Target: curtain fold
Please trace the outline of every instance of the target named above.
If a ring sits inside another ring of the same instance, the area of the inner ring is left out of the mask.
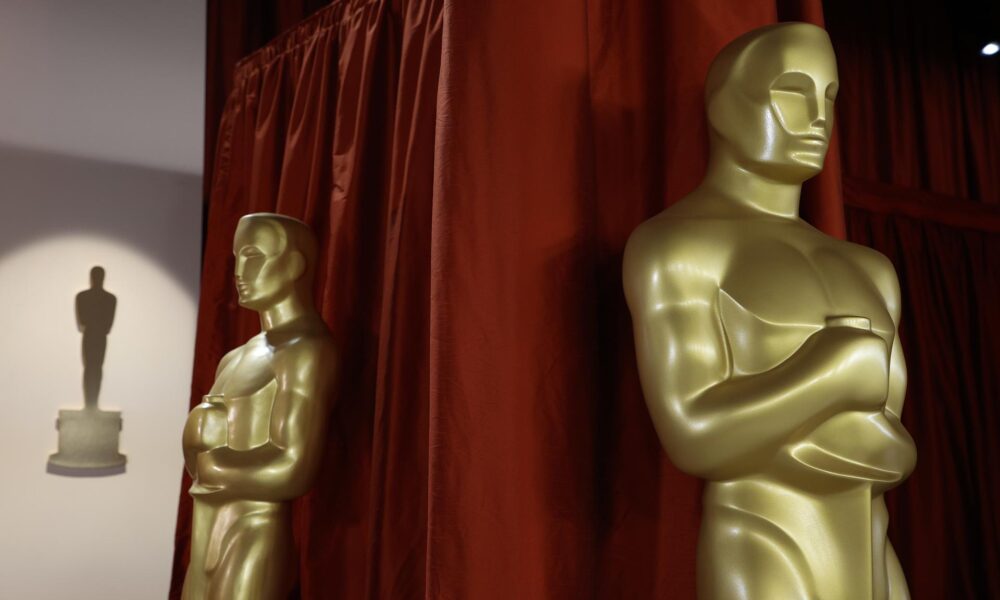
[[[204,198],[207,206],[211,189],[211,179],[208,175],[214,172],[218,126],[229,95],[233,88],[233,73],[235,65],[244,57],[265,45],[279,34],[297,25],[306,17],[328,4],[330,0],[256,0],[252,2],[234,2],[230,0],[206,0],[206,74],[204,162]]]
[[[837,108],[844,149],[844,173],[861,180],[876,181],[991,205],[1000,204],[1000,88],[1000,61],[980,55],[979,49],[988,38],[978,32],[995,34],[1000,24],[1000,4],[974,1],[937,2],[922,0],[830,0],[824,6],[828,29],[837,52],[841,82]]]
[[[914,190],[889,192],[883,187],[850,180],[846,188],[848,238],[879,250],[891,259],[899,274],[903,300],[900,334],[907,360],[909,382],[903,421],[918,446],[918,468],[898,490],[886,495],[891,515],[890,535],[903,566],[914,598],[1000,598],[1000,579],[994,567],[1000,563],[1000,520],[995,509],[1000,499],[1000,444],[998,437],[1000,385],[995,357],[1000,356],[1000,274],[996,258],[1000,255],[1000,212],[986,213],[970,202],[964,213],[940,211],[940,204],[962,205],[962,200],[947,200]],[[901,204],[900,195],[910,200]]]
[[[997,259],[1000,253],[1000,62],[979,54],[983,33],[1000,23],[1000,7],[997,3],[836,0],[824,4],[827,26],[837,51],[841,80],[838,120],[843,146],[848,239],[883,251],[895,264],[902,285],[903,317],[900,332],[909,368],[909,386],[903,419],[918,447],[918,466],[909,480],[886,497],[891,511],[890,532],[915,598],[1000,598],[1000,531],[995,508],[1000,498],[996,476],[1000,463],[997,367],[1000,334]]]

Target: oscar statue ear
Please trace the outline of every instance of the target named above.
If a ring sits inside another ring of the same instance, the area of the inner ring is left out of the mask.
[[[288,272],[290,273],[292,281],[296,281],[302,277],[306,270],[306,261],[304,255],[297,250],[292,250],[288,258]]]

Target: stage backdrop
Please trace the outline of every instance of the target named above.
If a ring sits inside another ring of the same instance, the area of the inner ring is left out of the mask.
[[[488,2],[337,0],[236,67],[218,133],[211,186],[192,404],[209,388],[218,358],[258,330],[256,316],[237,307],[231,281],[231,237],[240,214],[277,210],[313,224],[324,243],[318,302],[342,348],[344,360],[323,474],[317,488],[295,506],[302,598],[468,599],[693,598],[700,485],[677,471],[662,453],[640,396],[628,317],[620,285],[621,248],[634,226],[690,191],[703,175],[707,144],[701,97],[709,61],[726,42],[749,29],[781,19],[822,21],[819,1],[670,2]],[[889,496],[896,511],[894,539],[935,552],[900,549],[910,578],[938,591],[962,571],[968,593],[995,590],[983,570],[955,564],[977,550],[995,549],[995,519],[985,510],[956,512],[968,492],[995,499],[995,483],[963,474],[959,486],[914,502]],[[834,236],[845,232],[837,145],[822,176],[809,183],[803,213]],[[981,411],[993,380],[983,374],[977,387],[947,397],[909,398],[907,419],[930,419],[929,414],[963,415],[971,404]],[[864,185],[852,187],[851,233],[877,246],[894,244],[877,219],[898,221],[891,207],[876,209]],[[916,429],[926,481],[952,485],[939,459],[964,432],[934,422]],[[178,597],[187,554],[191,504],[182,491],[172,594]],[[978,532],[952,537],[926,524],[948,510]],[[934,364],[934,351],[906,336],[931,330],[903,325],[910,364]],[[980,445],[962,455],[983,474],[990,414],[982,412]],[[917,254],[902,272],[908,303],[928,288],[906,285],[923,265]],[[260,28],[242,26],[232,45],[259,37]],[[940,339],[975,359],[961,334]],[[976,229],[982,254],[996,238]],[[963,333],[978,322],[972,315],[961,323]],[[303,14],[315,6],[297,2]]]
[[[979,55],[984,31],[1000,32],[1000,3],[965,0],[942,2],[931,0],[831,0],[824,5],[827,26],[837,51],[841,83],[837,114],[841,136],[848,238],[880,250],[891,259],[899,273],[903,295],[901,334],[909,371],[909,387],[903,421],[917,443],[918,463],[912,477],[887,497],[891,514],[890,531],[915,599],[1000,598],[1000,521],[996,508],[1000,502],[1000,375],[1000,60]]]

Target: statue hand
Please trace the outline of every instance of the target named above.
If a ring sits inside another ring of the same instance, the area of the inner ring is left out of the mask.
[[[846,326],[835,326],[821,329],[810,338],[819,353],[825,355],[823,369],[832,379],[834,396],[840,398],[848,409],[871,411],[883,410],[888,395],[889,373],[889,351],[884,339],[868,330]]]
[[[197,406],[189,413],[183,434],[183,444],[185,448],[195,450],[199,452],[225,446],[228,440],[228,422],[225,408],[213,403],[204,402]]]
[[[204,486],[196,482],[189,490],[189,494],[194,497],[205,498],[225,499],[226,488]]]
[[[195,480],[199,487],[206,489],[211,489],[215,490],[224,488],[223,474],[211,451],[200,452],[197,456],[196,461]]]

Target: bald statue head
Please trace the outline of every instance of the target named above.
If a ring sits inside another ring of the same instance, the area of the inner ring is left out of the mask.
[[[706,84],[706,102],[713,154],[722,152],[744,169],[777,181],[799,183],[819,173],[823,165],[833,127],[833,106],[839,84],[835,57],[829,37],[822,28],[803,23],[784,23],[756,29],[734,40],[721,51],[710,67]]]
[[[312,284],[316,258],[316,239],[310,228],[301,221],[286,216],[268,213],[255,213],[241,217],[234,237],[235,279],[241,306],[262,312],[294,294],[298,294],[303,302],[311,302]]]
[[[103,288],[103,285],[105,277],[105,270],[100,266],[93,266],[90,272],[90,278],[91,286],[98,289]]]

